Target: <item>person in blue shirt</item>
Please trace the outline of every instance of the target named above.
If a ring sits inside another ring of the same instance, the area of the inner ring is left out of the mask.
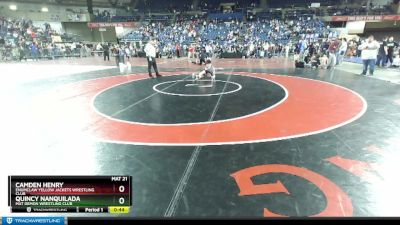
[[[39,51],[38,47],[36,43],[32,43],[31,46],[31,53],[33,60],[36,60],[37,62],[39,55]]]

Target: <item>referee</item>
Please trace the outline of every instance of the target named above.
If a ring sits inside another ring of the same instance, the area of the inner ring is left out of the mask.
[[[161,76],[158,71],[156,61],[156,55],[155,40],[150,40],[146,45],[144,49],[144,51],[146,54],[147,59],[148,63],[148,67],[149,77],[153,78],[151,70],[151,67],[153,67],[157,77],[161,77]]]

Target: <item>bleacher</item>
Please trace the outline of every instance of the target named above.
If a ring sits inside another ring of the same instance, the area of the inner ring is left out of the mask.
[[[287,19],[294,20],[298,20],[300,18],[313,18],[315,14],[313,10],[305,9],[301,10],[291,10],[286,12],[285,14],[285,18]]]
[[[179,1],[179,2],[171,0],[154,0],[150,1],[141,1],[136,5],[136,9],[142,12],[174,12],[174,10],[178,12],[180,12],[185,11],[189,9],[192,2],[193,1]]]
[[[335,5],[337,4],[339,0],[320,0],[316,1],[302,0],[281,0],[277,1],[268,1],[268,4],[269,8],[285,8],[298,7],[305,8],[311,5],[312,2],[316,2],[321,3],[321,6]]]
[[[261,20],[268,20],[280,18],[282,17],[282,11],[278,10],[271,10],[267,12],[260,12],[256,13],[255,17]]]
[[[248,22],[243,26],[239,23],[223,23],[223,20],[216,23],[209,23],[205,26],[201,23],[193,24],[189,22],[169,26],[167,25],[163,26],[157,25],[153,26],[142,27],[126,35],[123,41],[142,41],[146,42],[150,36],[156,36],[159,40],[161,50],[165,46],[173,46],[178,43],[181,45],[189,45],[200,40],[200,45],[204,45],[208,43],[212,43],[221,46],[230,46],[233,44],[243,44],[251,42],[262,42],[266,41],[277,44],[284,45],[291,40],[295,41],[301,38],[310,38],[317,39],[322,37],[321,35],[327,35],[329,32],[323,22],[316,20],[299,20],[300,25],[295,22],[291,28],[286,27],[282,20],[274,20],[270,21],[258,22]],[[194,29],[198,35],[195,38],[189,34],[189,29]],[[300,27],[299,31],[294,27]],[[277,30],[278,26],[281,29]]]
[[[245,15],[243,12],[239,12],[223,13],[219,12],[217,13],[209,13],[208,15],[208,19],[213,20],[215,19],[221,21],[229,21],[236,20],[241,21],[244,19]]]
[[[332,16],[346,16],[353,15],[351,16],[358,15],[390,15],[395,13],[391,8],[390,6],[385,6],[373,7],[368,11],[366,6],[364,4],[363,6],[355,8],[347,7],[330,7],[325,11],[327,11],[327,15]]]
[[[140,15],[135,15],[130,16],[115,16],[109,17],[99,16],[95,16],[93,22],[129,22],[140,21],[142,16]]]

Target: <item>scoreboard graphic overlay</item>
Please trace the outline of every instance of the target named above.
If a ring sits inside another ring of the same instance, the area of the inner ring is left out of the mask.
[[[9,176],[9,191],[9,199],[8,203],[12,213],[114,213],[118,214],[123,213],[128,213],[132,204],[132,193],[131,176]]]

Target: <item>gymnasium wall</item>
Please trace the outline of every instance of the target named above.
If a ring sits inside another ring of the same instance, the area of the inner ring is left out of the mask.
[[[93,42],[101,42],[102,40],[102,35],[103,37],[103,41],[106,42],[116,42],[117,40],[115,29],[114,27],[109,27],[105,28],[104,27],[105,31],[101,31],[100,32],[98,28],[89,29],[86,22],[63,22],[63,28],[65,32],[75,34],[80,36],[84,41]]]
[[[385,22],[371,22],[366,24],[365,31],[363,35],[363,36],[367,36],[371,34],[373,34],[376,38],[380,40],[381,39],[385,36],[394,36],[395,40],[400,40],[400,21],[387,21]]]

